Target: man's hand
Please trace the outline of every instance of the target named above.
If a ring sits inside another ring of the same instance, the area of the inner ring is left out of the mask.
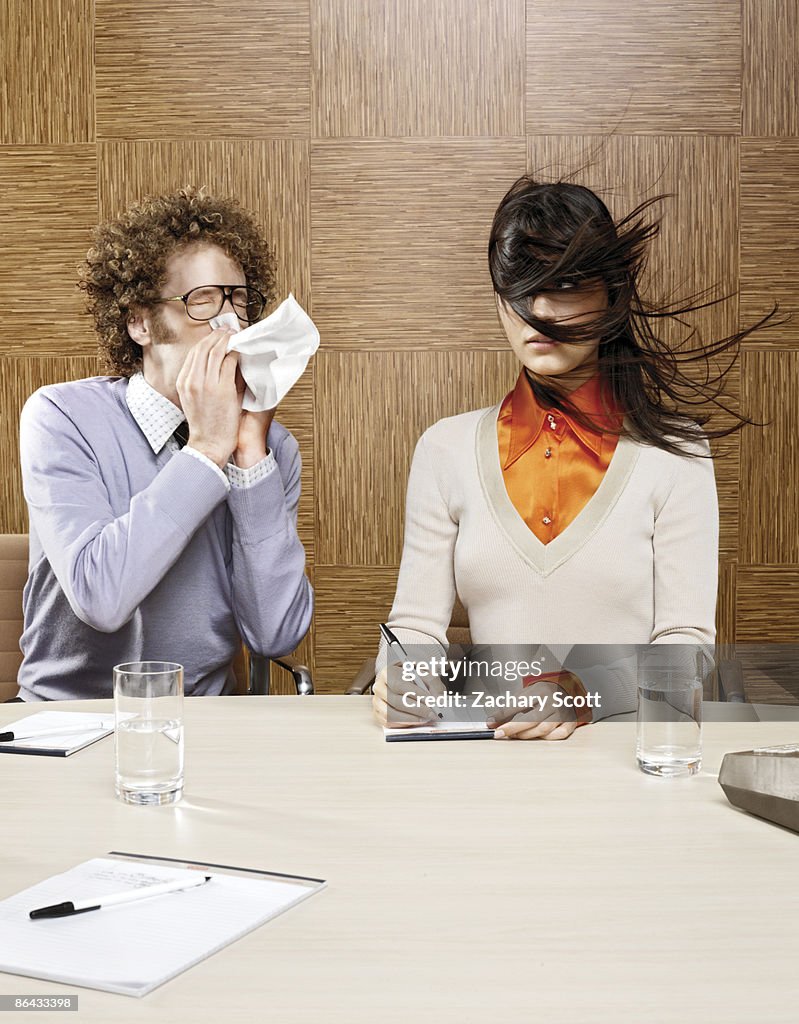
[[[187,355],[176,382],[176,389],[189,426],[189,444],[221,467],[225,465],[237,445],[241,414],[241,399],[236,384],[238,353],[226,351],[231,332],[229,328],[221,328],[213,331],[194,346]]]
[[[537,706],[528,710],[508,710],[494,713],[488,721],[489,727],[495,729],[494,739],[535,739],[558,740],[569,738],[577,728],[578,724],[574,710],[563,706],[556,708],[552,706],[552,696],[558,691],[565,693],[564,689],[553,682],[541,681],[524,688],[523,693],[526,697],[534,695],[547,698],[542,707]]]
[[[391,665],[390,670],[386,668],[381,669],[376,678],[373,689],[372,707],[380,725],[394,728],[434,724],[438,719],[438,713],[435,708],[426,707],[423,702],[424,698],[432,694],[436,696],[446,693],[446,688],[438,677],[425,677],[426,690],[420,682],[406,682],[402,680],[402,670],[400,665]],[[407,699],[408,707],[402,699],[405,694],[409,695]],[[416,695],[422,699],[416,707]]]

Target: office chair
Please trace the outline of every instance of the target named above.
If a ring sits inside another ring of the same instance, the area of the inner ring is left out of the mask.
[[[24,534],[0,534],[0,703],[17,695],[18,689],[16,680],[22,660],[19,642],[23,627],[22,606],[22,592],[28,576],[28,536]],[[237,692],[251,694],[269,694],[270,690],[270,658],[249,652],[245,659],[243,653],[234,661],[234,669],[238,683]],[[310,670],[293,657],[271,659],[275,664],[291,673],[297,695],[312,695],[314,691]]]
[[[297,696],[309,696],[315,693],[311,672],[309,668],[291,656],[268,658],[262,655],[248,652],[248,659],[249,663],[246,675],[248,682],[246,693],[253,695],[266,695],[270,694],[271,674],[271,663],[280,667],[291,673]]]

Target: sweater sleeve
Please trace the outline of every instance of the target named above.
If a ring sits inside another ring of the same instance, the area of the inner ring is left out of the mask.
[[[116,515],[93,450],[67,412],[40,390],[27,401],[21,415],[20,442],[23,487],[32,527],[76,617],[91,627],[104,633],[116,632],[128,621],[142,601],[156,587],[187,546],[193,534],[226,495],[226,484],[197,459],[177,452],[146,489],[134,495],[126,512]]]
[[[713,463],[709,457],[679,457],[670,491],[655,518],[653,542],[654,562],[654,614],[651,643],[714,645],[715,637],[715,619],[718,579],[719,514]],[[709,445],[703,440],[696,447],[704,456],[709,454]]]
[[[411,646],[414,650],[408,652],[413,660],[440,655],[446,651],[448,629],[455,600],[454,550],[459,525],[451,517],[447,503],[442,494],[425,440],[426,435],[422,435],[416,446],[409,475],[406,500],[404,542],[396,592],[388,624],[406,650]],[[378,671],[385,663],[385,644],[381,641],[377,662]]]
[[[259,480],[248,487],[232,487],[227,499],[232,519],[232,560],[230,573],[234,613],[241,636],[252,651],[269,656],[285,655],[297,646],[308,630],[313,612],[313,592],[305,571],[305,552],[297,532],[297,512],[300,494],[301,460],[297,441],[287,432],[281,443],[277,461]]]

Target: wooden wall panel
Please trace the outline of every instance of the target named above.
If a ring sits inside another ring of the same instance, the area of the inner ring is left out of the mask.
[[[100,218],[114,217],[133,200],[188,185],[205,186],[213,193],[234,196],[260,219],[276,254],[278,263],[278,295],[282,300],[291,290],[300,303],[310,305],[309,256],[310,243],[308,201],[310,172],[307,142],[283,140],[250,141],[168,141],[104,143],[98,146],[98,181]]]
[[[652,298],[678,300],[704,289],[713,288],[715,297],[734,293],[737,289],[738,205],[739,156],[737,139],[729,136],[661,136],[649,137],[616,135],[608,137],[578,137],[534,136],[528,138],[528,171],[546,181],[567,177],[596,191],[617,219],[645,200],[663,195],[667,197],[646,212],[649,220],[662,219],[661,231],[650,248],[649,272],[642,278],[644,293]],[[735,301],[726,302],[693,317],[707,337],[723,337],[736,330],[737,312]]]
[[[486,258],[487,240],[494,209],[507,188],[525,169],[525,140],[511,138],[486,140],[368,140],[317,142],[312,146],[312,274],[315,318],[327,348],[502,348],[507,344],[497,322]]]
[[[316,136],[510,136],[523,134],[525,0],[437,0],[373,0],[365,5],[349,0],[317,0],[312,4],[313,96],[313,127]]]
[[[797,643],[797,623],[799,619],[799,566],[742,565],[737,566],[735,596],[736,646],[730,651],[742,664],[746,697],[749,701],[771,704],[799,704],[799,647]]]
[[[799,246],[796,227],[799,221],[799,139],[743,139],[741,143],[741,316],[750,321],[760,318],[777,300],[782,311],[792,315],[792,321],[765,332],[758,345],[799,347]]]
[[[787,632],[783,631],[784,642],[771,642],[764,640],[752,643],[737,642],[733,653],[742,666],[745,696],[749,702],[773,705],[799,705],[799,648],[794,639],[788,640]],[[766,601],[773,596],[773,586],[778,580],[773,578],[770,586],[764,578],[762,589],[750,591],[749,586],[744,582],[746,597]],[[784,613],[789,616],[792,607],[780,606],[776,615]],[[769,720],[769,711],[759,712],[761,720]],[[796,586],[795,573],[794,578],[781,581]],[[759,633],[758,627],[753,626],[753,633]]]
[[[94,137],[93,0],[37,0],[31,3],[22,3],[18,0],[1,0],[0,10],[0,144],[28,145],[41,144],[47,145],[92,142]]]
[[[767,427],[747,427],[742,439],[741,468],[740,544],[739,560],[742,564],[780,566],[799,562],[799,435],[799,407],[797,383],[799,379],[799,351],[772,351],[746,351],[743,356],[743,396],[745,406],[751,409],[758,420],[771,421]],[[799,634],[798,620],[794,620],[795,631]]]
[[[1,355],[0,363],[0,533],[28,533],[28,517],[22,489],[19,468],[19,415],[26,400],[35,390],[45,385],[97,375],[97,359],[89,356],[46,356],[30,355],[20,358]]]
[[[715,441],[711,444],[719,507],[719,556],[721,560],[734,559],[737,555],[739,542],[738,529],[739,506],[740,450],[740,437],[737,433],[729,437]]]
[[[301,485],[302,489],[298,513],[298,532],[305,548],[307,561],[312,566],[314,562],[316,527],[314,453],[315,438],[314,417],[314,385],[315,371],[313,361],[303,376],[280,405],[275,418],[288,429],[298,441],[302,462]]]
[[[743,26],[742,97],[742,131],[745,136],[799,136],[799,6],[792,0],[742,0]]]
[[[95,44],[98,139],[265,137],[307,137],[309,124],[309,0],[238,0],[236,4],[210,3],[203,0],[173,0],[168,5],[155,0],[96,0],[96,29]]]
[[[712,134],[740,132],[740,75],[741,45],[739,4],[728,0],[674,0],[668,3],[634,0],[620,5],[616,0],[527,0],[527,66],[526,89],[527,132],[573,133],[619,131],[629,135],[682,132]]]
[[[716,643],[721,644],[731,644],[735,642],[735,610],[737,563],[731,560],[722,560],[719,567],[719,581],[716,623]]]
[[[291,290],[314,317],[322,334],[321,353],[277,414],[299,440],[304,466],[299,528],[318,595],[315,621],[298,654],[314,668],[320,693],[343,689],[377,643],[376,625],[390,608],[401,551],[407,474],[413,447],[423,430],[438,418],[500,401],[519,369],[495,317],[485,248],[493,211],[507,188],[526,169],[547,180],[566,175],[597,189],[617,216],[651,195],[675,193],[658,205],[664,221],[643,284],[647,297],[676,299],[707,288],[736,298],[692,317],[705,338],[719,338],[764,315],[776,298],[794,320],[753,339],[727,381],[730,407],[775,421],[713,444],[721,518],[718,628],[720,641],[794,638],[799,630],[799,534],[799,364],[799,261],[794,226],[799,220],[799,125],[796,3],[779,0],[633,0],[625,6],[613,0],[265,0],[228,6],[206,0],[73,0],[42,0],[32,6],[3,0],[0,40],[0,304],[0,500],[0,531],[28,529],[18,476],[17,427],[20,404],[40,384],[97,373],[96,344],[75,281],[94,224],[140,196],[192,183],[235,196],[261,220],[277,254],[279,297]],[[769,679],[756,677],[755,696],[780,696]],[[290,680],[274,672],[275,692],[291,692]],[[684,332],[666,327],[666,340],[676,345]]]
[[[77,286],[77,266],[87,252],[91,228],[96,222],[96,165],[94,145],[67,146],[0,147],[0,221],[3,241],[0,251],[0,352],[22,354],[93,354],[96,348]]]
[[[799,619],[799,564],[787,567],[742,565],[738,566],[736,602],[737,640],[743,643],[797,644],[796,624]]]
[[[316,365],[317,481],[318,496],[317,565],[358,566],[399,564],[402,546],[402,528],[407,477],[415,443],[427,427],[440,418],[498,403],[511,388],[518,371],[518,364],[509,349],[505,352],[478,351],[345,353],[320,351]]]
[[[315,570],[316,600],[315,620],[317,636],[325,638],[316,649],[316,692],[326,693],[345,692],[366,659],[376,657],[379,643],[378,623],[386,621],[396,589],[397,568],[386,566],[363,567],[342,565],[335,567],[322,567]]]

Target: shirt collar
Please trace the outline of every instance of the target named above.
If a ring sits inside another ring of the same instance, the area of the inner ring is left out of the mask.
[[[186,419],[182,410],[148,383],[140,371],[129,379],[126,391],[126,401],[131,414],[147,440],[155,455],[161,451],[178,426]]]
[[[503,468],[507,468],[534,444],[541,432],[548,412],[536,401],[527,373],[522,369],[511,396],[510,406],[511,438],[507,457]],[[608,431],[613,431],[619,427],[621,420],[620,416],[604,412],[602,404],[602,382],[598,372],[568,396],[577,409],[591,417],[602,428],[598,431],[588,429],[575,421],[572,416],[560,411],[554,414],[558,419],[562,419],[577,438],[597,459],[601,457],[603,439]],[[611,410],[615,407],[610,396],[606,391],[606,400]]]

